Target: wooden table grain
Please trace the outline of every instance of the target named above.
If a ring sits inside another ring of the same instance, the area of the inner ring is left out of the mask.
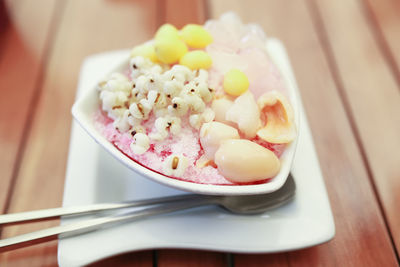
[[[245,22],[258,22],[268,35],[280,38],[287,48],[299,86],[315,142],[336,224],[336,235],[332,241],[315,247],[291,252],[271,254],[231,254],[218,252],[174,249],[137,252],[111,257],[90,266],[348,266],[398,266],[400,249],[400,6],[399,0],[301,0],[297,1],[283,0],[192,0],[188,1],[174,0],[2,0],[0,6],[0,206],[3,213],[61,206],[71,121],[70,109],[74,99],[80,65],[87,55],[104,51],[131,47],[150,38],[158,26],[168,21],[180,27],[187,23],[203,23],[208,19],[217,17],[229,9],[239,14]],[[0,254],[0,266],[57,266],[57,241]],[[2,238],[58,224],[58,220],[44,223],[9,227],[0,230]]]

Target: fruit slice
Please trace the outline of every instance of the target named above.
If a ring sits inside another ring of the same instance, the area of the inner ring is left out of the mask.
[[[237,129],[225,124],[218,122],[210,122],[208,123],[204,123],[201,128],[200,133],[200,142],[204,150],[205,154],[204,154],[207,159],[214,160],[214,155],[223,140],[230,139],[240,139]]]
[[[289,143],[295,138],[296,134],[296,128],[294,122],[294,115],[292,107],[286,97],[282,94],[277,91],[271,91],[263,95],[258,99],[257,103],[260,109],[262,119],[265,123],[264,127],[257,131],[257,136],[262,139],[270,143],[281,143],[279,144]]]
[[[244,134],[246,138],[250,139],[255,137],[257,132],[261,125],[260,114],[258,107],[251,92],[247,91],[236,99],[233,104],[226,113],[226,120],[236,123],[238,126],[240,131]]]
[[[215,162],[218,167],[219,172],[230,181],[241,183],[252,182],[273,177],[280,171],[280,162],[273,152],[255,143],[245,139],[231,139],[223,141],[215,154]]]

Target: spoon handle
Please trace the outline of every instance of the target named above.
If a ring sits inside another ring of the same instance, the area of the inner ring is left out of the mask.
[[[110,216],[91,219],[69,224],[62,225],[12,237],[0,240],[0,252],[3,252],[36,244],[61,238],[74,236],[93,231],[113,225],[124,223],[137,219],[170,212],[187,209],[203,205],[212,204],[214,203],[213,198],[199,198],[195,199],[189,200],[183,202],[179,201],[163,204],[153,207],[142,209],[138,211],[129,212],[125,214],[114,216]]]
[[[144,206],[166,203],[178,201],[186,201],[196,199],[198,199],[200,196],[193,194],[185,194],[183,195],[176,195],[142,200],[125,202],[115,203],[103,203],[80,206],[66,207],[55,208],[24,212],[0,215],[0,225],[7,225],[30,222],[36,221],[40,221],[58,218],[61,216],[82,215],[87,214],[91,214],[99,212],[133,207]]]

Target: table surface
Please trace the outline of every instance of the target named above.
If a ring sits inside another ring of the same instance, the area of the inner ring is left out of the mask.
[[[157,27],[166,22],[181,26],[187,23],[203,23],[207,19],[217,17],[228,9],[237,12],[245,22],[258,22],[270,36],[275,36],[283,41],[288,51],[298,83],[312,131],[334,216],[336,227],[336,236],[332,241],[315,247],[286,253],[251,255],[188,250],[161,250],[136,252],[109,258],[92,266],[258,266],[267,264],[273,266],[397,266],[399,262],[400,242],[400,0],[304,0],[300,1],[280,0],[221,0],[215,1],[145,0],[141,1],[117,0],[42,0],[38,1],[20,0],[0,1],[0,178],[0,205],[2,213],[7,213],[61,206],[71,125],[70,109],[74,100],[80,65],[86,56],[99,52],[131,47],[151,38]],[[0,254],[0,266],[57,266],[57,241]],[[58,220],[49,222],[2,228],[1,238],[59,224]]]

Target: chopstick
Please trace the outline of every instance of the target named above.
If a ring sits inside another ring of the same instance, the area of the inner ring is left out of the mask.
[[[207,204],[212,204],[212,198],[202,197],[197,199],[196,195],[188,195],[185,197],[173,197],[157,198],[165,201],[166,198],[169,203],[163,203],[157,206],[129,212],[125,214],[95,218],[69,224],[62,225],[12,237],[0,240],[0,252],[4,252],[15,249],[53,240],[55,240],[59,238],[70,237],[93,231],[113,225],[127,222],[149,216],[172,212],[191,208]],[[185,198],[185,201],[180,201]],[[153,201],[150,202],[154,204]]]
[[[54,219],[59,218],[62,216],[70,216],[85,215],[114,210],[142,206],[146,206],[179,201],[188,201],[206,197],[193,194],[185,194],[183,195],[175,195],[171,196],[148,199],[116,203],[103,203],[80,206],[67,207],[55,208],[32,211],[0,215],[0,226],[24,223]]]

